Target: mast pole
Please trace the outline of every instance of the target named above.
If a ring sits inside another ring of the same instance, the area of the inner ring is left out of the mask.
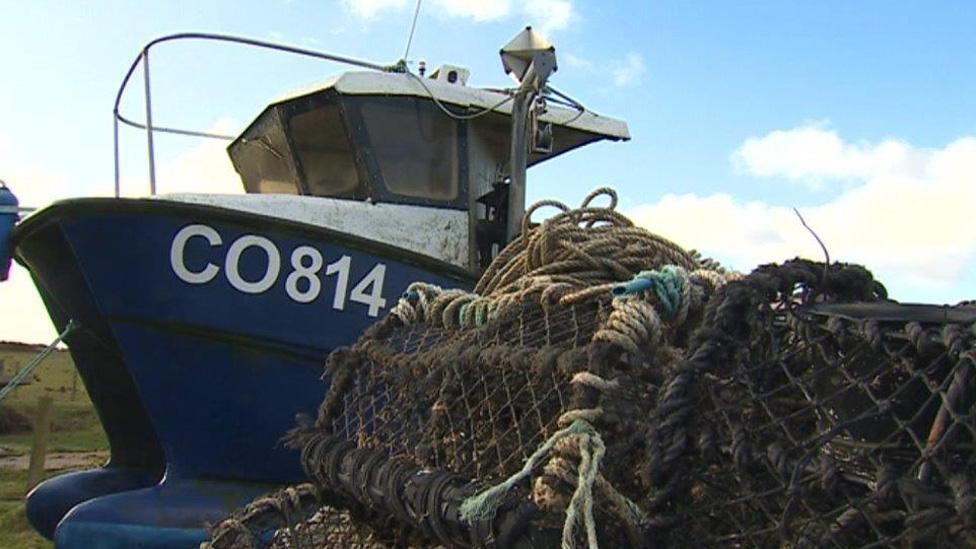
[[[506,236],[508,241],[512,241],[521,231],[523,218],[525,210],[525,192],[528,157],[528,132],[530,108],[537,94],[532,88],[523,86],[519,89],[514,98],[512,110],[512,126],[510,160],[510,181],[508,191],[507,222]]]
[[[556,70],[555,48],[541,36],[533,31],[531,27],[527,27],[499,52],[506,72],[511,73],[520,84],[515,94],[512,109],[512,124],[507,211],[506,238],[509,243],[516,238],[521,231],[525,207],[526,175],[529,151],[529,131],[531,118],[534,114],[533,105],[543,89],[550,74]]]

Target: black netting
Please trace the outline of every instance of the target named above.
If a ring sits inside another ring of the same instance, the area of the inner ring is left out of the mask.
[[[973,325],[976,309],[954,321],[934,308],[867,305],[835,306],[782,292],[774,302],[764,299],[775,286],[762,276],[753,275],[727,292],[751,285],[737,313],[728,318],[740,326],[735,336],[713,333],[690,352],[714,354],[700,361],[686,360],[671,385],[673,408],[653,426],[653,449],[678,448],[671,452],[656,453],[645,470],[653,486],[669,495],[665,513],[681,528],[668,528],[668,540],[678,545],[691,543],[849,547],[898,545],[969,546],[976,542],[972,528],[973,434]],[[658,428],[673,419],[675,428]],[[726,294],[726,307],[735,300]]]
[[[332,547],[350,549],[383,549],[393,542],[393,538],[385,538],[367,525],[354,519],[349,513],[325,506],[319,509],[314,515],[303,522],[292,527],[276,531],[269,545],[274,549],[298,549],[304,547]]]

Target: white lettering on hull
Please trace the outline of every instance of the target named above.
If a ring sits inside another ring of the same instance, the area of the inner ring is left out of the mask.
[[[204,237],[212,247],[223,244],[220,235],[213,229],[205,225],[194,224],[183,228],[175,236],[171,246],[170,255],[171,265],[177,277],[190,284],[204,284],[214,279],[220,269],[212,263],[208,263],[202,271],[193,272],[188,269],[183,261],[186,243],[193,237]]]
[[[367,315],[375,318],[388,302],[383,296],[386,270],[386,265],[381,262],[376,263],[367,274],[348,291],[350,274],[353,269],[352,258],[345,254],[326,266],[323,252],[312,246],[300,245],[291,252],[289,273],[284,277],[284,291],[293,302],[304,304],[315,302],[322,292],[323,284],[321,273],[324,265],[326,279],[335,275],[334,295],[332,301],[332,309],[344,311],[348,301],[367,306]],[[248,234],[239,237],[229,245],[222,267],[226,278],[235,290],[252,295],[261,294],[273,288],[282,275],[281,252],[274,242],[263,236]],[[194,238],[203,238],[212,249],[223,245],[223,239],[214,228],[202,224],[190,224],[176,233],[170,247],[170,264],[174,273],[180,280],[193,285],[201,285],[213,282],[222,268],[209,260],[201,270],[191,270],[186,264],[186,250],[188,242]],[[266,259],[263,275],[257,280],[247,280],[240,274],[240,261],[245,252],[252,248],[258,248],[263,252]]]

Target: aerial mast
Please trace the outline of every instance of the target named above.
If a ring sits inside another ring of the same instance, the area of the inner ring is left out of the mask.
[[[532,108],[545,86],[548,77],[557,70],[555,51],[554,46],[528,26],[500,50],[500,54],[506,73],[512,75],[519,84],[513,99],[510,164],[506,239],[511,242],[520,232],[525,205],[525,189],[529,147],[528,133],[530,127],[535,127],[530,122],[536,111]]]

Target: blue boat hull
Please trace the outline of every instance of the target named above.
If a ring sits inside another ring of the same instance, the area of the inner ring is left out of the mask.
[[[83,328],[68,343],[111,442],[112,459],[105,468],[86,477],[52,479],[36,488],[28,498],[28,517],[40,532],[54,536],[58,547],[93,546],[79,541],[98,531],[101,547],[133,545],[179,547],[204,537],[203,522],[216,520],[272,486],[303,479],[297,455],[278,443],[300,413],[313,416],[329,384],[321,369],[330,350],[351,343],[391,307],[408,284],[418,279],[445,286],[470,287],[472,280],[458,268],[382,244],[320,228],[242,212],[162,201],[85,199],[58,204],[22,223],[14,234],[17,256],[31,271],[58,327],[73,317]]]

